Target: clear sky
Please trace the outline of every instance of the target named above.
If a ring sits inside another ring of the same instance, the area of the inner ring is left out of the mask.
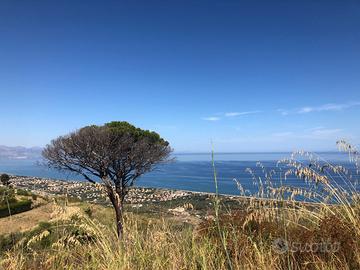
[[[358,145],[360,141],[360,1],[354,1],[149,1],[34,1],[1,0],[0,8],[0,145],[43,146],[53,138],[88,124],[100,124],[113,120],[125,120],[140,127],[157,131],[168,140],[176,151],[209,151],[213,140],[215,151],[281,151],[297,149],[316,150],[334,150],[337,138],[345,138]]]

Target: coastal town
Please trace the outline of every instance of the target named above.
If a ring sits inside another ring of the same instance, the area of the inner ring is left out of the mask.
[[[104,190],[103,185],[99,183],[95,184],[83,181],[67,181],[44,178],[23,176],[11,176],[11,183],[13,187],[27,190],[39,195],[46,196],[65,196],[76,199],[93,203],[105,204],[109,203],[108,198]],[[153,202],[164,202],[187,197],[192,196],[194,192],[173,190],[138,187],[132,187],[129,192],[126,198],[126,202],[132,204],[139,204]]]

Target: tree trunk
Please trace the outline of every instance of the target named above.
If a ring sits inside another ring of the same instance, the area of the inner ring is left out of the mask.
[[[117,194],[117,193],[110,185],[106,185],[108,196],[114,208],[116,221],[116,226],[118,238],[121,239],[123,235],[123,205],[121,197]]]
[[[115,195],[115,204],[114,206],[116,218],[116,222],[117,234],[119,239],[122,239],[123,233],[123,206],[121,200],[118,196]]]

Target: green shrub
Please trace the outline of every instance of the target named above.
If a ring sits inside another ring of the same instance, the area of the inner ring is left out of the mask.
[[[11,215],[27,211],[31,209],[32,201],[30,200],[22,200],[24,201],[20,201],[11,203],[10,204],[8,209],[8,205],[4,205],[0,206],[0,218],[9,216],[9,207],[10,209]]]
[[[17,195],[24,196],[31,196],[32,194],[32,193],[26,190],[22,189],[17,189]]]
[[[10,183],[10,176],[6,174],[1,174],[0,177],[0,181],[4,186],[8,186]]]
[[[40,231],[46,230],[50,230],[50,229],[52,225],[50,222],[45,221],[41,221],[40,223],[39,221],[38,227]]]
[[[17,233],[11,233],[7,235],[0,235],[0,254],[4,253],[5,251],[9,250],[22,238],[23,234],[19,232],[15,232]]]
[[[93,209],[89,206],[85,208],[84,211],[86,215],[90,218],[92,218],[93,214]]]

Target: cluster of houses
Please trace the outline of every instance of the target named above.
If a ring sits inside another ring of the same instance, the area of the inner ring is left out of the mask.
[[[40,195],[61,195],[79,199],[95,203],[107,203],[108,199],[102,184],[93,184],[88,182],[72,181],[66,181],[35,177],[19,176],[11,176],[11,184],[16,188],[24,189]],[[135,204],[150,202],[168,201],[189,196],[191,196],[192,192],[150,188],[134,187],[129,190],[126,200],[128,203]]]

